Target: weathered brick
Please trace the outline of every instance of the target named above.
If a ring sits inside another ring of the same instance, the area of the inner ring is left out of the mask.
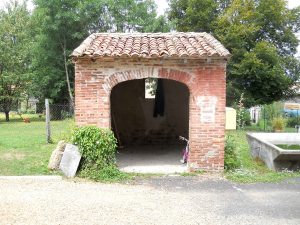
[[[91,124],[107,128],[111,128],[110,107],[110,94],[113,87],[122,82],[130,80],[152,77],[175,80],[186,85],[190,91],[189,104],[189,126],[190,156],[188,164],[191,170],[198,169],[203,169],[215,171],[223,170],[224,165],[225,107],[225,87],[226,89],[225,74],[226,62],[221,59],[213,59],[209,62],[202,59],[189,59],[185,60],[173,59],[157,59],[107,58],[98,59],[93,61],[79,58],[75,63],[75,120],[78,125],[84,125]]]

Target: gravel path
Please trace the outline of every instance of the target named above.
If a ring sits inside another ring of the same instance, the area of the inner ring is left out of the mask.
[[[181,224],[273,224],[300,224],[300,180],[279,184],[238,185],[233,184],[220,178],[190,177],[164,177],[137,181],[136,184],[125,185],[117,184],[105,184],[70,180],[24,179],[8,179],[0,178],[0,224],[71,224],[116,224],[120,225],[127,224],[170,224],[174,225]]]

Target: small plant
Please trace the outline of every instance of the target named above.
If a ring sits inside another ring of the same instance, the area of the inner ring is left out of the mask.
[[[239,168],[241,164],[239,159],[236,153],[236,145],[232,137],[228,135],[227,137],[226,135],[225,149],[224,166],[225,170],[233,170]]]
[[[274,117],[272,120],[272,127],[274,131],[283,131],[285,127],[286,122],[284,118],[280,116],[281,117]]]
[[[80,170],[84,177],[88,177],[95,180],[100,180],[102,176],[106,174],[107,176],[112,175],[112,176],[116,175],[115,171],[117,171],[116,164],[116,159],[115,154],[116,152],[117,142],[112,131],[107,129],[100,128],[93,126],[84,126],[86,127],[81,127],[74,130],[73,134],[71,139],[74,144],[78,146],[81,153],[82,157],[80,165]]]
[[[118,169],[115,165],[111,165],[106,167],[105,167],[98,171],[99,170],[91,170],[87,169],[87,168],[80,171],[80,176],[82,177],[91,179],[96,181],[109,182],[118,182],[131,180],[135,177],[134,176],[128,173],[123,172]]]
[[[251,124],[250,114],[248,110],[244,108],[244,93],[242,93],[240,97],[240,99],[238,103],[235,108],[236,108],[237,114],[236,120],[237,124],[237,128],[240,129],[244,129],[245,126]]]

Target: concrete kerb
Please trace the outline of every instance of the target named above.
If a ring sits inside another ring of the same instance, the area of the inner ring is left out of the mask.
[[[33,181],[39,181],[54,182],[61,181],[63,180],[62,176],[56,176],[48,175],[50,176],[44,175],[46,176],[0,176],[0,180],[16,180]]]

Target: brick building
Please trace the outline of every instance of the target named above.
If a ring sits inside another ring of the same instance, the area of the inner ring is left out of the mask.
[[[179,135],[187,137],[190,141],[190,154],[187,166],[192,169],[222,170],[224,165],[225,106],[226,80],[226,63],[230,54],[217,40],[207,33],[159,33],[155,34],[145,33],[130,34],[112,33],[99,33],[90,35],[72,54],[75,65],[75,120],[78,125],[93,125],[113,129],[120,143],[124,145],[147,145],[164,144],[169,145],[177,143]],[[145,94],[147,90],[147,82],[151,83],[155,97],[148,98]]]

